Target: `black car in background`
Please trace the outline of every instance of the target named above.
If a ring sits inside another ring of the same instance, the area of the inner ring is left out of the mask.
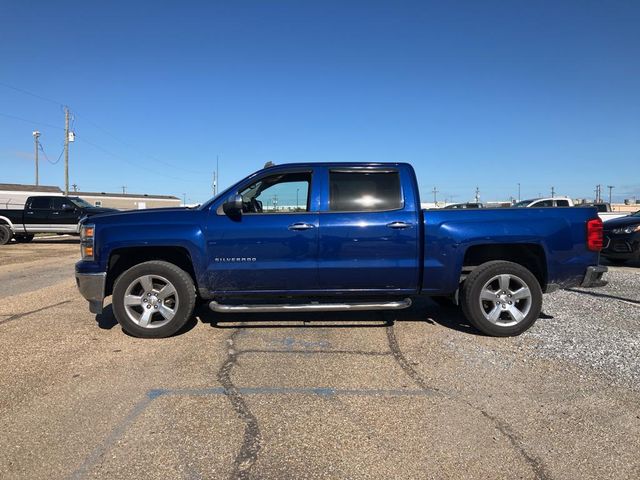
[[[79,197],[71,196],[32,196],[27,199],[24,209],[0,209],[0,245],[6,245],[13,237],[18,243],[30,242],[36,233],[78,234],[78,223],[81,218],[98,214],[117,211],[115,209],[95,207]]]
[[[601,255],[611,262],[622,264],[629,260],[640,260],[640,210],[630,215],[606,221],[603,225],[604,240],[604,246]]]

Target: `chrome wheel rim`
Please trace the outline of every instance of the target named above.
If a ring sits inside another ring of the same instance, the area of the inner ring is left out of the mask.
[[[144,275],[131,282],[125,291],[124,300],[125,311],[129,319],[140,327],[149,329],[162,327],[173,319],[179,306],[179,299],[175,286],[167,279],[158,275]]]
[[[488,321],[496,325],[506,327],[516,325],[522,321],[528,314],[531,308],[532,302],[532,294],[529,287],[520,277],[510,274],[501,274],[493,277],[483,285],[480,295],[479,301],[482,313]]]

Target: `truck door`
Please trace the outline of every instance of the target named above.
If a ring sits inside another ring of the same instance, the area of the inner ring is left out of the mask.
[[[57,232],[65,232],[76,233],[78,232],[79,210],[77,206],[65,197],[53,197],[52,200],[51,221],[50,222],[52,227],[55,227]]]
[[[28,232],[46,232],[51,230],[50,225],[51,201],[51,197],[45,196],[37,196],[35,197],[31,197],[25,205],[24,214],[24,218],[25,230]]]
[[[224,214],[221,207],[211,213],[207,234],[208,274],[207,283],[210,291],[235,293],[244,292],[310,291],[318,289],[317,264],[318,240],[318,202],[311,199],[313,171],[304,170],[265,174],[239,189],[243,200],[243,211],[241,216],[231,218]]]
[[[420,230],[418,208],[412,192],[403,192],[402,185],[410,185],[407,172],[388,168],[356,169],[328,168],[325,175],[328,197],[322,201],[320,220],[319,280],[321,289],[356,292],[395,291],[399,293],[416,293],[419,281],[419,240]]]

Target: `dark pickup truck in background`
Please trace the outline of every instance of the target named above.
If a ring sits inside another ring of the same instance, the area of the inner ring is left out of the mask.
[[[111,294],[114,314],[124,330],[140,337],[164,337],[176,333],[190,318],[197,300],[208,303],[215,312],[295,312],[353,310],[391,310],[409,307],[414,296],[447,297],[459,305],[470,322],[484,333],[499,336],[517,335],[531,326],[540,315],[543,293],[579,285],[596,286],[607,268],[599,266],[599,252],[602,246],[602,225],[595,208],[562,208],[421,210],[415,170],[406,163],[342,163],[302,164],[271,166],[249,176],[195,209],[161,209],[106,214],[81,221],[81,261],[76,264],[76,283],[94,313],[102,312],[104,299]]]
[[[0,245],[6,245],[13,237],[18,242],[30,242],[36,233],[79,234],[79,222],[82,217],[89,217],[97,214],[118,211],[113,209],[95,207],[78,197],[70,196],[32,196],[27,199],[24,209],[0,209]]]

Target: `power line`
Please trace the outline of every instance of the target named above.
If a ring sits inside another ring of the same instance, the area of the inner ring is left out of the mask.
[[[61,130],[65,130],[62,127],[50,124],[44,122],[31,120],[20,117],[14,115],[2,113],[0,111],[0,116],[1,116],[21,121],[35,125],[45,126]]]
[[[2,86],[33,97],[45,101],[61,106],[65,106],[62,103],[57,101],[34,93],[21,88],[16,87],[5,83],[0,81],[0,86]]]
[[[139,153],[156,162],[172,168],[178,168],[182,171],[198,174],[206,173],[203,171],[190,169],[175,165],[154,156],[144,151],[132,144],[120,138],[108,130],[83,115],[79,115],[76,111],[75,115],[112,138],[121,144]]]
[[[205,173],[206,172],[196,170],[186,169],[182,166],[177,166],[144,152],[128,142],[122,140],[112,133],[94,122],[83,115],[79,115],[74,110],[74,114],[71,117],[71,126],[68,128],[73,131],[75,120],[75,116],[78,115],[91,125],[107,134],[117,141],[131,149],[135,150],[153,160],[166,166],[173,168],[179,168],[183,171],[199,174]],[[61,109],[68,108],[67,105],[55,100],[3,82],[0,82],[0,86],[13,90],[32,97],[58,105]],[[60,129],[62,128],[41,122],[33,122],[29,120],[5,114],[1,114],[1,115],[31,123],[44,125]]]
[[[188,180],[170,175],[165,175],[155,170],[146,168],[126,158],[116,154],[93,142],[88,140],[84,137],[76,135],[76,139],[93,147],[114,158],[122,161],[142,171],[165,178],[191,183],[193,180]]]

